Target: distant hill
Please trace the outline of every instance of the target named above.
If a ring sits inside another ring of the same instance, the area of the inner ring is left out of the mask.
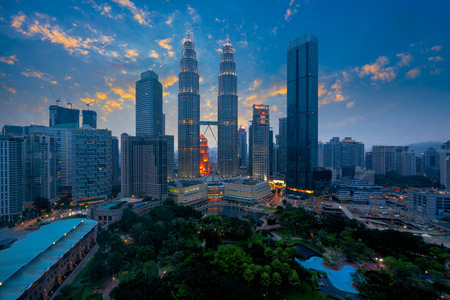
[[[408,145],[409,147],[409,149],[413,150],[417,153],[419,153],[419,154],[424,152],[430,147],[432,147],[439,151],[441,146],[444,143],[442,142],[438,142],[428,141],[430,142],[425,142],[415,143]]]

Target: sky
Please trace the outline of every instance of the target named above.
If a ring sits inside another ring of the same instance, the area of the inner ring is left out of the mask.
[[[367,149],[373,145],[403,145],[426,141],[448,141],[450,137],[450,1],[302,1],[298,0],[220,1],[162,1],[112,0],[57,1],[7,0],[0,3],[0,125],[48,125],[48,108],[58,98],[72,103],[74,108],[85,109],[87,104],[98,113],[98,128],[109,128],[116,137],[125,132],[135,135],[135,83],[140,77],[140,73],[150,69],[157,73],[164,88],[164,111],[166,115],[166,133],[177,136],[177,102],[179,66],[184,36],[191,30],[199,64],[201,105],[201,120],[217,120],[217,87],[222,47],[228,33],[234,49],[237,68],[239,103],[239,123],[247,129],[254,104],[270,104],[270,119],[274,134],[278,133],[279,118],[286,116],[286,59],[288,42],[304,34],[313,34],[319,39],[319,140],[325,142],[334,137],[349,137],[365,143]],[[212,146],[216,145],[209,131],[206,136]]]

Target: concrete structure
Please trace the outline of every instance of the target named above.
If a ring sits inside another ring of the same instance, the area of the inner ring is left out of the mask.
[[[95,111],[91,110],[83,110],[82,113],[82,127],[84,128],[88,128],[97,129],[97,114]]]
[[[247,133],[244,128],[245,127],[241,126],[238,131],[238,139],[239,141],[238,146],[239,166],[243,168],[247,167],[248,156],[247,143]]]
[[[23,139],[19,137],[0,135],[0,219],[11,220],[22,212],[22,205],[25,198],[25,179],[24,148]]]
[[[440,153],[440,183],[445,186],[446,186],[447,191],[450,191],[450,140],[449,140],[441,146]]]
[[[336,180],[335,185],[336,198],[342,202],[349,202],[359,204],[370,204],[374,203],[376,196],[378,199],[378,205],[382,204],[382,187],[374,185],[373,183],[355,179],[343,178]]]
[[[255,180],[267,180],[270,173],[270,163],[269,142],[270,128],[269,105],[253,105],[253,116],[249,131],[249,169],[251,177]]]
[[[134,137],[124,133],[121,136],[121,191],[122,196],[140,195],[140,194],[163,200],[167,198],[167,169],[168,171],[167,160],[168,152],[167,150],[168,140],[167,136],[156,136],[152,137],[148,136],[138,137]]]
[[[198,70],[198,64],[190,31],[185,40],[180,64],[179,83],[178,106],[178,177],[198,177],[200,172],[199,161],[200,111],[199,79]]]
[[[32,205],[36,198],[37,197],[43,197],[53,202],[57,200],[58,186],[58,174],[57,170],[58,162],[56,137],[44,134],[31,134],[23,136],[24,144],[26,184],[26,198],[25,200],[27,205]]]
[[[146,201],[142,198],[125,198],[118,200],[111,200],[100,203],[90,207],[88,216],[89,218],[99,222],[101,224],[105,224],[112,223],[120,221],[125,207],[130,207],[133,212],[140,216],[147,214],[151,209],[158,207],[162,205],[162,201],[158,200],[154,201]]]
[[[313,169],[317,167],[318,153],[318,39],[314,36],[304,35],[290,42],[287,55],[287,131],[289,135],[287,142],[287,170],[286,181],[288,189],[294,189],[311,190],[313,185]]]
[[[200,175],[207,175],[210,173],[209,162],[209,153],[208,142],[204,135],[200,135]]]
[[[268,200],[272,197],[271,188],[269,182],[265,181],[261,182],[252,180],[243,180],[242,182],[232,183],[223,182],[224,190],[223,199],[230,202],[239,204],[250,205],[254,205],[259,202],[266,200]]]
[[[411,214],[419,216],[424,218],[431,219],[440,219],[444,217],[450,217],[450,193],[442,191],[424,190],[420,191],[409,191],[409,202],[408,209]]]
[[[177,203],[181,205],[188,206],[193,206],[205,203],[208,198],[208,183],[194,183],[191,185],[188,184],[180,186],[169,186],[169,197],[173,199]]]
[[[1,135],[21,135],[28,134],[29,132],[29,126],[22,126],[8,125],[4,125],[4,128],[3,126]]]
[[[236,64],[234,60],[234,56],[233,49],[228,35],[223,49],[220,66],[218,93],[218,172],[221,176],[228,177],[237,176],[239,167],[238,154],[238,100],[237,87]]]
[[[389,171],[394,171],[401,175],[415,175],[415,154],[413,150],[409,151],[408,146],[373,146],[372,153],[372,167],[376,174],[384,174]]]
[[[49,122],[49,127],[56,127],[79,128],[80,126],[79,117],[80,111],[77,109],[67,108],[55,105],[51,105],[49,108],[49,115],[50,113]]]
[[[288,138],[287,125],[287,117],[284,117],[279,119],[279,128],[278,149],[278,172],[282,174],[286,174],[287,170],[287,142]]]
[[[63,282],[64,276],[74,268],[96,243],[96,221],[83,219],[69,219],[44,226],[39,230],[28,234],[26,238],[15,242],[10,248],[0,251],[0,295],[0,299],[46,299],[50,297],[52,292]]]
[[[111,195],[112,189],[112,144],[111,131],[104,129],[76,128],[62,128],[35,126],[30,126],[30,133],[42,133],[56,137],[58,164],[58,181],[59,189],[71,189],[73,204],[80,204],[97,202],[106,200]]]
[[[136,82],[136,136],[155,136],[162,135],[164,131],[163,128],[163,88],[161,83],[159,82],[157,74],[150,70],[145,72],[141,73],[141,79]]]
[[[344,167],[353,166],[364,167],[364,145],[362,142],[358,142],[350,137],[346,137],[342,140],[339,140],[339,137],[333,137],[330,141],[323,145],[323,166],[327,168],[331,168],[335,169],[339,171]]]

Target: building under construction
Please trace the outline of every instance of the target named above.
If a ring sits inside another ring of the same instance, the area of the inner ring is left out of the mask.
[[[204,135],[200,135],[200,174],[201,176],[210,174],[209,161],[209,153],[208,142]]]

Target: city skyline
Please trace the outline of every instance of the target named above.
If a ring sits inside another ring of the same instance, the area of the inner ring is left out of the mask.
[[[3,125],[47,125],[47,107],[56,103],[49,86],[57,97],[70,99],[74,108],[85,109],[85,103],[91,103],[91,109],[98,112],[98,128],[110,128],[116,137],[125,132],[134,134],[134,84],[141,72],[151,68],[159,75],[164,88],[164,110],[166,114],[167,134],[176,135],[177,112],[178,63],[181,57],[182,42],[189,28],[192,32],[198,53],[200,82],[201,112],[200,120],[217,120],[217,79],[222,47],[228,31],[236,52],[239,99],[239,124],[248,129],[252,104],[270,104],[273,131],[278,134],[278,118],[286,116],[286,50],[290,40],[307,32],[318,36],[322,42],[319,52],[319,140],[325,142],[334,136],[350,136],[365,143],[369,149],[372,145],[403,145],[424,141],[447,141],[450,124],[445,114],[450,110],[450,89],[447,85],[450,24],[444,13],[450,6],[447,2],[423,3],[416,1],[405,7],[398,3],[381,2],[375,5],[350,1],[348,5],[307,3],[300,1],[288,1],[267,7],[244,4],[238,15],[222,4],[213,7],[205,7],[196,2],[155,3],[151,8],[138,1],[125,1],[115,0],[107,3],[77,3],[69,7],[58,2],[46,4],[25,1],[2,3],[0,25],[1,42],[0,61],[1,68],[0,106]],[[205,136],[211,141],[215,141],[209,133]]]

